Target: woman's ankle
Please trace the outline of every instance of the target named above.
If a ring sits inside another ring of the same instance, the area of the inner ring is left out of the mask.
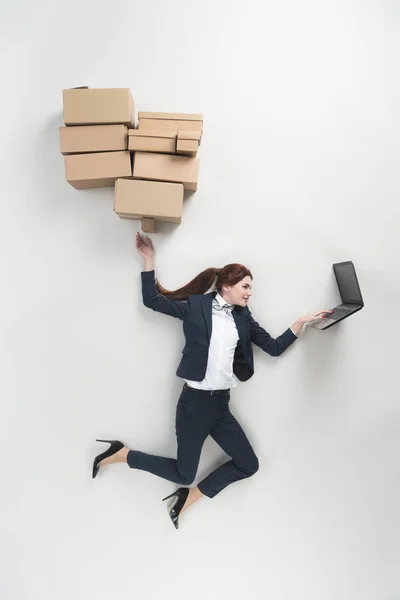
[[[181,512],[183,512],[186,510],[201,498],[203,495],[200,491],[198,487],[194,487],[189,489],[189,493]]]
[[[100,464],[103,465],[115,463],[120,462],[127,462],[127,457],[129,450],[128,448],[124,447],[123,448],[113,455],[102,460]]]
[[[119,460],[119,462],[127,462],[127,458],[129,451],[129,449],[125,447],[123,447],[119,452],[118,454],[120,455]]]

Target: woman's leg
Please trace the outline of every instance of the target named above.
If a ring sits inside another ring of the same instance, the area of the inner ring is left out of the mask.
[[[180,485],[190,485],[193,481],[197,472],[202,447],[214,424],[214,416],[212,411],[207,410],[207,405],[202,402],[197,392],[184,387],[177,405],[176,414],[177,459],[153,455],[137,451],[122,449],[126,452],[121,455],[121,459],[127,462],[130,467],[146,471]]]
[[[227,410],[211,432],[210,435],[232,459],[215,470],[199,483],[198,487],[200,492],[208,497],[212,498],[228,485],[241,479],[250,477],[258,471],[259,465],[257,457],[248,439],[240,425],[227,407]]]
[[[129,449],[125,447],[124,447],[116,453],[111,456],[104,459],[99,463],[99,466],[101,466],[118,462],[127,462],[127,455],[129,451]]]

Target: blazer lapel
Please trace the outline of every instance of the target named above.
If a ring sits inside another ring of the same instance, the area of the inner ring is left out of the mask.
[[[215,294],[209,293],[202,296],[201,307],[206,326],[207,334],[209,340],[211,339],[212,327],[212,301]]]
[[[239,338],[243,348],[244,348],[247,342],[246,335],[246,328],[245,315],[244,311],[240,308],[239,309],[235,308],[232,312],[233,317],[238,331]]]

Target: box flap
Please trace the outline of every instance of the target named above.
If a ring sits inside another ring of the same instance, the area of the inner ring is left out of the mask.
[[[138,112],[138,119],[151,119],[172,120],[203,121],[203,115],[201,114],[172,113],[151,112]]]

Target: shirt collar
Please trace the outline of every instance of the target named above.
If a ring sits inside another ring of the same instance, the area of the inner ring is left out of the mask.
[[[226,305],[233,310],[234,306],[233,304],[228,304],[218,292],[217,293],[214,299],[218,302],[221,307],[225,306]]]

